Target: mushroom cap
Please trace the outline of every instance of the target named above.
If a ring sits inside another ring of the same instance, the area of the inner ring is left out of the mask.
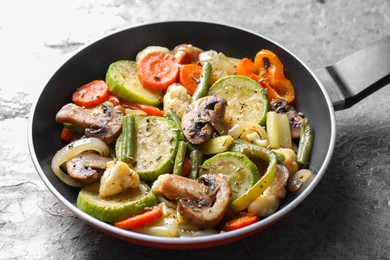
[[[215,132],[216,131],[221,134],[226,134],[228,130],[228,124],[224,120],[227,102],[224,98],[217,96],[207,96],[197,100],[189,105],[186,110],[182,117],[182,130],[184,134],[188,141],[194,144],[200,144],[210,139]]]

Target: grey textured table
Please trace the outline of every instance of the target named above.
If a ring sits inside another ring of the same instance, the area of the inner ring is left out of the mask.
[[[117,240],[91,228],[79,220],[50,193],[38,176],[29,157],[27,142],[28,115],[31,105],[50,76],[72,51],[99,37],[118,29],[141,23],[171,20],[203,20],[239,26],[264,35],[280,43],[296,54],[313,70],[333,63],[372,42],[390,34],[390,0],[353,0],[255,1],[189,1],[185,0],[159,1],[79,1],[75,0],[58,2],[41,0],[31,1],[14,0],[0,3],[0,62],[1,66],[0,107],[0,259],[100,259],[111,258],[146,259],[384,259],[390,259],[390,103],[390,86],[385,87],[351,108],[336,113],[337,129],[336,149],[329,168],[325,176],[309,197],[286,218],[269,228],[249,238],[224,246],[214,248],[185,251],[171,251],[142,247]]]

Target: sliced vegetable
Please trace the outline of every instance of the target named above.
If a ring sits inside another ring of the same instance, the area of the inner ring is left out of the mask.
[[[191,166],[192,168],[191,162],[189,158],[185,157],[183,163],[182,172],[182,176],[186,177],[190,177],[189,176],[191,170]]]
[[[84,85],[79,88],[74,92],[72,97],[72,101],[79,106],[90,107],[98,106],[106,100],[107,100],[110,94],[110,91],[105,81],[101,80],[94,80]]]
[[[176,237],[178,236],[179,226],[178,221],[173,217],[161,217],[151,223],[144,226],[140,228],[134,229],[132,230],[135,232],[150,235],[162,237]]]
[[[225,56],[222,52],[218,52],[213,50],[203,51],[199,56],[199,60],[202,65],[206,62],[210,63],[212,67],[211,78],[211,83],[213,83],[217,80],[221,78],[226,76],[233,75],[235,72],[235,67],[239,61],[239,60],[229,57]]]
[[[180,132],[172,121],[164,117],[149,116],[136,122],[136,150],[135,157],[136,165],[133,167],[143,180],[154,181],[161,174],[172,172],[175,159],[179,143],[182,139],[181,138]]]
[[[147,47],[141,51],[136,55],[136,61],[137,63],[141,61],[144,57],[151,53],[160,53],[169,54],[169,52],[170,52],[168,48],[160,46],[149,46]]]
[[[178,175],[183,175],[183,167],[185,159],[186,151],[187,147],[187,143],[184,141],[180,141],[179,143],[178,150],[176,154],[175,161],[173,169],[173,174]]]
[[[230,130],[229,128],[228,134],[232,136],[233,138],[238,139],[245,140],[252,143],[265,147],[269,146],[268,135],[264,128],[258,124],[248,121],[242,121],[235,124]]]
[[[274,179],[275,178],[277,161],[275,155],[270,151],[262,147],[259,149],[253,150],[249,148],[243,148],[243,153],[248,155],[250,157],[259,158],[267,162],[268,166],[264,174],[256,184],[255,184],[248,190],[232,202],[229,210],[227,214],[228,218],[235,216],[239,212],[243,210],[253,201],[262,194],[263,191],[269,186],[270,186]]]
[[[228,135],[223,135],[225,136],[220,136],[214,137],[201,144],[198,146],[203,153],[204,155],[208,155],[215,154],[227,151],[232,144],[234,140],[232,136]]]
[[[230,123],[235,124],[242,121],[248,121],[264,125],[266,122],[266,114],[269,109],[269,103],[265,89],[257,82],[247,77],[243,76],[234,75],[222,78],[214,83],[209,90],[208,95],[216,95],[228,100],[228,105],[226,109],[226,116],[230,119]]]
[[[204,162],[200,170],[199,176],[201,176],[204,174],[220,174],[226,179],[229,184],[231,191],[231,201],[233,201],[240,197],[241,195],[246,193],[260,178],[260,174],[255,164],[245,155],[241,153],[237,152],[226,152],[222,153],[219,153]]]
[[[144,88],[156,91],[161,90],[167,90],[168,86],[176,82],[178,78],[179,74],[179,66],[174,56],[170,54],[166,54],[159,52],[155,53],[150,53],[145,56],[139,63],[138,78]]]
[[[273,99],[281,99],[285,100],[289,103],[295,99],[295,93],[294,88],[292,84],[285,76],[282,62],[279,59],[276,54],[269,50],[263,49],[256,54],[254,62],[259,71],[259,73],[264,81],[266,86],[267,82],[272,89],[267,88],[270,101]]]
[[[164,114],[164,112],[158,108],[154,106],[142,104],[133,103],[128,105],[131,107],[133,107],[140,110],[144,111],[147,115],[154,116],[163,116]]]
[[[277,113],[278,126],[279,136],[279,143],[281,147],[286,148],[292,149],[292,141],[291,136],[290,123],[288,118],[286,114]]]
[[[73,140],[75,136],[73,132],[69,129],[65,127],[64,126],[61,132],[61,139],[64,141],[69,142],[73,141]]]
[[[200,81],[202,70],[202,66],[201,66],[194,64],[186,64],[181,68],[180,73],[180,84],[182,84],[187,90],[188,94],[193,95]]]
[[[258,221],[260,219],[259,218],[256,214],[247,212],[240,212],[238,215],[227,221],[220,227],[220,231],[221,230],[226,232],[236,230],[250,225]]]
[[[115,95],[129,102],[146,104],[156,106],[162,105],[163,91],[154,91],[143,88],[137,77],[137,65],[135,61],[124,60],[120,60],[111,64],[108,69],[106,76],[106,81],[108,85],[111,92]]]
[[[258,68],[254,63],[254,62],[247,58],[243,58],[238,64],[236,70],[236,74],[249,77],[254,80],[257,81],[261,78],[259,69]]]
[[[88,214],[104,222],[115,222],[124,220],[136,214],[142,213],[145,208],[153,206],[157,204],[157,199],[146,183],[141,183],[139,187],[134,189],[128,189],[120,193],[103,199],[99,195],[99,183],[94,183],[82,188],[77,197],[77,207]]]
[[[108,101],[112,103],[113,107],[114,106],[120,105],[121,101],[120,101],[119,97],[116,96],[111,94],[108,98]]]
[[[252,154],[259,153],[266,153],[270,152],[274,154],[277,160],[277,163],[282,164],[284,163],[285,159],[285,155],[282,153],[278,152],[274,150],[269,150],[263,147],[249,142],[244,140],[238,139],[234,141],[232,145],[229,149],[231,151],[241,152],[250,157]],[[255,150],[259,150],[258,152],[254,152]]]
[[[199,174],[200,168],[203,162],[203,153],[199,150],[195,149],[190,152],[190,159],[191,169],[189,173],[189,178],[195,180],[198,178]]]
[[[148,210],[143,213],[136,215],[124,220],[117,222],[114,223],[115,226],[123,229],[130,230],[142,227],[153,222],[161,217],[163,212],[162,211],[162,207],[160,206],[154,206],[152,209]]]
[[[101,140],[97,138],[88,138],[80,139],[70,143],[57,152],[54,156],[51,163],[51,167],[56,176],[60,179],[65,183],[71,186],[76,187],[81,187],[85,185],[84,183],[74,180],[70,176],[63,172],[60,166],[70,159],[79,154],[85,151],[95,151],[104,156],[108,156],[109,152],[109,147]]]
[[[291,133],[290,128],[290,124],[287,115],[274,112],[275,111],[269,111],[267,114],[267,131],[270,143],[268,147],[275,149],[282,147],[283,148],[287,148],[291,149],[292,147]]]
[[[277,113],[273,112],[274,111],[269,111],[267,114],[266,124],[269,141],[269,147],[275,149],[279,148],[280,147],[279,138],[278,121],[277,117]]]
[[[205,62],[204,62],[200,76],[199,83],[197,84],[195,92],[193,93],[191,98],[191,102],[193,102],[198,99],[203,97],[206,96],[210,86],[211,78],[211,73],[212,69],[211,64],[207,61]]]
[[[313,131],[310,123],[307,117],[306,117],[302,119],[301,131],[301,135],[298,146],[297,157],[297,161],[302,167],[306,167],[312,146],[313,140]]]

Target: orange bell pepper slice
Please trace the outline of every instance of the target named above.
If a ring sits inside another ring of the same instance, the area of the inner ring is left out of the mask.
[[[281,99],[285,100],[289,103],[295,99],[295,93],[294,88],[290,80],[287,79],[284,74],[283,65],[275,53],[271,52],[273,51],[263,49],[258,52],[255,57],[254,63],[259,71],[266,71],[262,76],[262,81],[269,84],[269,87],[274,90],[269,91],[269,99]]]

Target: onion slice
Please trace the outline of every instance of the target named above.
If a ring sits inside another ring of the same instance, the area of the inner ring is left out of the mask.
[[[244,121],[236,124],[229,130],[228,135],[232,135],[231,136],[236,139],[240,139],[248,141],[264,147],[267,147],[269,143],[268,136],[268,135],[265,129],[261,126],[259,124],[248,121]]]
[[[85,184],[72,178],[67,174],[62,171],[60,167],[63,163],[67,161],[81,153],[88,150],[92,150],[97,152],[103,156],[108,156],[110,151],[109,147],[101,140],[97,138],[92,137],[88,138],[80,139],[70,143],[57,152],[54,156],[51,163],[51,167],[56,176],[60,179],[65,183],[71,186],[76,187],[81,187]]]
[[[278,164],[277,165],[275,178],[273,182],[270,186],[269,188],[270,188],[271,193],[276,193],[281,187],[285,186],[288,180],[289,176],[289,172],[287,168],[284,165]]]

